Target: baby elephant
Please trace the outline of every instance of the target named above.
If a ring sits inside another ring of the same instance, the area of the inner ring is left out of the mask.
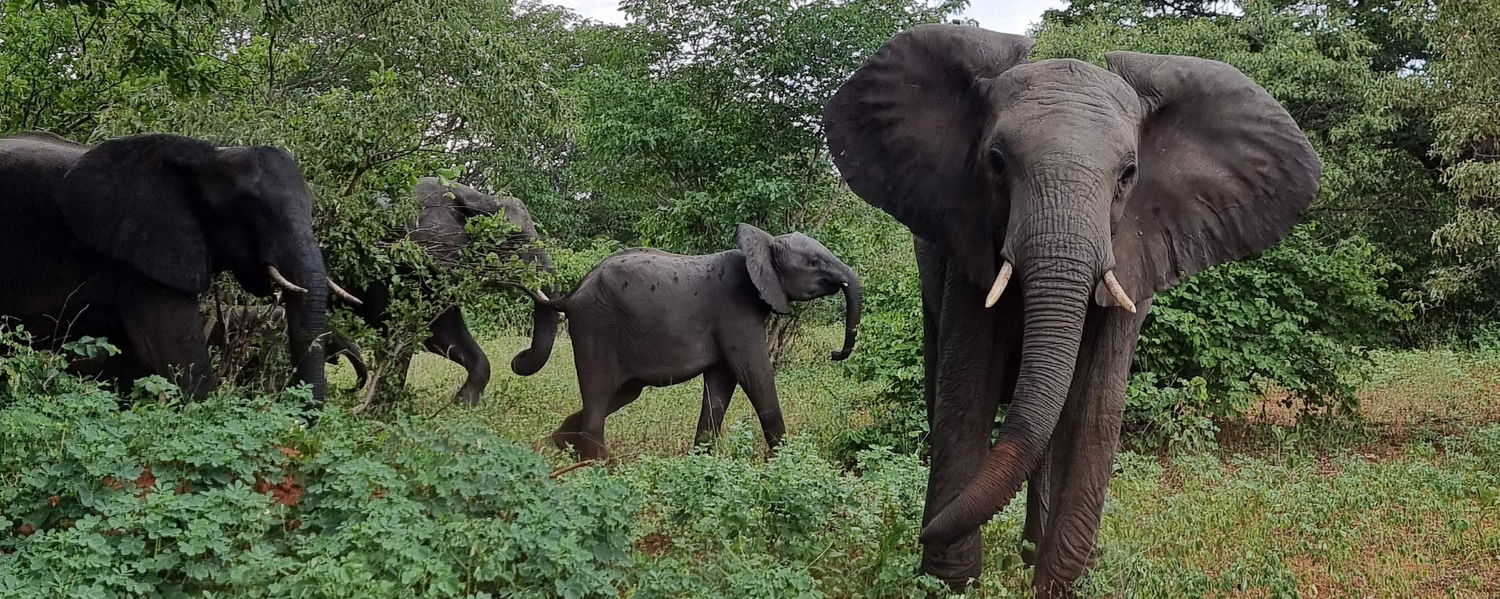
[[[810,300],[845,290],[846,324],[843,347],[831,357],[841,361],[852,352],[861,310],[861,283],[853,271],[819,242],[798,232],[775,237],[756,227],[740,223],[737,233],[738,249],[702,256],[685,256],[647,248],[627,249],[610,256],[590,271],[572,294],[552,301],[533,292],[533,300],[568,314],[583,408],[567,418],[551,437],[560,449],[571,443],[585,460],[603,456],[604,418],[637,398],[644,386],[663,387],[704,375],[703,401],[696,432],[700,443],[718,433],[736,384],[744,389],[758,415],[768,445],[774,450],[785,431],[767,346],[766,323],[769,312],[790,313],[789,302]]]

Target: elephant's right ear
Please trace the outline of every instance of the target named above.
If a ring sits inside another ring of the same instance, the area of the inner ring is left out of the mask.
[[[201,201],[200,176],[216,155],[217,147],[199,140],[171,135],[140,135],[108,141],[85,153],[60,182],[53,199],[75,236],[88,248],[124,262],[154,280],[181,291],[197,294],[206,291],[211,281],[210,256],[194,203]]]
[[[747,269],[751,279],[761,298],[778,314],[789,314],[791,310],[789,300],[782,287],[774,262],[772,245],[774,241],[773,237],[763,230],[750,224],[740,223],[737,229],[737,243],[744,255]]]
[[[997,188],[985,182],[983,136],[993,114],[981,91],[988,80],[1025,61],[1035,41],[1030,38],[959,25],[923,25],[895,36],[863,64],[829,101],[824,111],[824,127],[833,161],[856,194],[895,217],[920,237],[945,248],[960,261],[969,279],[986,288],[996,275],[999,237],[995,226],[1007,217],[1006,199],[994,197]]]

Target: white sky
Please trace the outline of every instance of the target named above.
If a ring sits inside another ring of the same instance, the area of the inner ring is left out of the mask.
[[[1067,3],[1063,0],[971,0],[970,5],[961,15],[975,20],[984,28],[1007,33],[1024,34],[1029,27],[1039,21],[1043,11],[1050,8],[1060,8]],[[623,23],[623,14],[618,11],[616,0],[545,0],[549,2],[562,5],[573,9],[585,18],[612,23]]]

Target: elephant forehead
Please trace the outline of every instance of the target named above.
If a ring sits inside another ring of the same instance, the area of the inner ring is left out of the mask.
[[[1119,76],[1089,63],[1072,59],[1051,59],[1019,65],[988,81],[985,91],[992,105],[1003,112],[1011,111],[1026,112],[1032,117],[1056,114],[1134,124],[1139,122],[1141,110],[1137,95]]]

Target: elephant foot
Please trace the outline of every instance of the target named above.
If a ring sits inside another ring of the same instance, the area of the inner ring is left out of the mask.
[[[940,579],[955,593],[963,593],[970,581],[978,578],[982,571],[983,556],[982,551],[982,537],[976,532],[948,545],[924,545],[921,563],[921,571]]]
[[[470,407],[478,406],[482,399],[482,395],[478,390],[466,388],[462,388],[453,395],[453,402],[461,404]]]

